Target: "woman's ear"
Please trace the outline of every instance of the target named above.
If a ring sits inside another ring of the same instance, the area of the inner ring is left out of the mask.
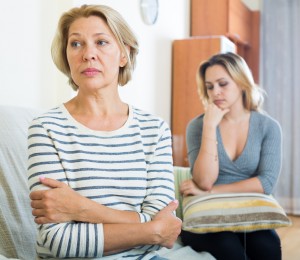
[[[127,58],[129,58],[130,48],[128,45],[125,45],[125,49],[126,53],[122,52],[121,54],[120,67],[123,67],[127,64],[128,60]]]

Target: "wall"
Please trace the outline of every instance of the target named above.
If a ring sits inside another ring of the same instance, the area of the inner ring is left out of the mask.
[[[1,81],[0,86],[0,105],[14,105],[49,108],[69,99],[72,94],[71,88],[67,85],[67,80],[53,65],[50,52],[50,48],[58,19],[61,13],[73,6],[77,6],[84,3],[99,4],[107,4],[120,12],[131,26],[136,34],[140,44],[140,49],[137,61],[137,66],[131,82],[120,89],[121,96],[125,101],[162,117],[170,124],[171,98],[171,69],[172,41],[176,39],[187,38],[189,33],[189,1],[183,0],[173,0],[170,7],[170,0],[160,0],[159,16],[156,24],[152,26],[144,24],[141,18],[139,0],[105,0],[91,1],[75,0],[71,1],[53,0],[49,1],[31,0],[11,0],[2,2],[0,19],[2,40],[0,42],[1,53],[0,66]]]
[[[263,0],[242,0],[242,1],[250,10],[254,11],[261,10],[262,3],[261,1]]]
[[[50,53],[50,47],[55,28],[56,21],[61,10],[58,9],[59,3],[64,1],[55,0],[51,1],[27,0],[28,1],[16,0],[17,1],[3,1],[1,5],[1,14],[0,18],[1,30],[0,28],[1,36],[0,47],[1,51],[0,68],[0,74],[1,78],[0,85],[0,104],[39,107],[52,107],[57,101],[56,84],[60,76],[52,63]]]

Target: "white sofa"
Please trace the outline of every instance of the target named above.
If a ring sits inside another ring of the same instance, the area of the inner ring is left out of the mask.
[[[32,218],[29,196],[29,190],[27,184],[27,175],[26,171],[27,159],[27,136],[28,124],[35,116],[40,115],[42,111],[28,108],[9,106],[0,106],[0,202],[0,260],[7,259],[12,259],[33,260],[36,258],[35,247],[36,227]],[[189,247],[182,247],[179,240],[171,250],[163,248],[160,252],[162,256],[172,260],[182,259],[189,260],[198,259],[209,260],[214,259],[211,255],[205,252],[197,253]],[[187,178],[189,174],[189,169],[185,168],[175,167],[175,172],[176,186],[178,186],[182,178]],[[176,213],[181,214],[181,207]],[[177,190],[177,196],[180,201],[180,196]]]
[[[27,130],[29,121],[39,112],[33,109],[7,106],[0,106],[0,196],[1,200],[0,207],[0,259],[5,257],[12,258],[17,258],[27,260],[35,259],[35,238],[36,228],[31,214],[30,201],[28,196],[29,192],[27,184],[26,164],[27,158]]]

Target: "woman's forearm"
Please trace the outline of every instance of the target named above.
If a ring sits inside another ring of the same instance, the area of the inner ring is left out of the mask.
[[[159,244],[159,236],[155,234],[151,221],[146,223],[130,224],[103,224],[104,234],[104,255],[108,255],[120,252],[127,249],[145,245],[152,245]]]
[[[175,211],[178,205],[178,201],[173,201],[156,215],[152,221],[143,223],[125,224],[95,224],[79,222],[70,222],[66,223],[41,225],[39,229],[38,236],[37,250],[38,254],[59,258],[64,258],[75,257],[79,258],[94,257],[101,257],[105,254],[110,254],[118,252],[138,246],[151,245],[157,245],[171,248],[176,240],[181,230],[181,220],[176,217],[173,212]]]
[[[118,252],[125,249],[132,248],[137,246],[150,245],[158,245],[163,246],[171,249],[173,245],[181,231],[181,220],[174,215],[173,213],[176,209],[178,205],[178,201],[173,201],[156,215],[152,221],[143,223],[133,224],[107,224],[103,225],[104,233],[104,254],[110,254]]]
[[[82,201],[79,203],[77,212],[74,216],[74,220],[83,222],[94,223],[112,224],[119,223],[129,224],[130,223],[140,223],[141,221],[138,213],[134,211],[125,211],[113,209],[102,205],[92,200],[82,197]]]
[[[203,190],[208,191],[213,187],[213,185],[218,177],[219,167],[218,149],[217,145],[216,128],[204,125],[202,134],[201,139],[201,147],[193,168],[193,179],[198,186]]]
[[[247,179],[242,181],[236,182],[230,184],[226,184],[214,185],[212,189],[211,188],[211,193],[238,193],[247,192],[264,193],[264,190],[262,185],[260,181],[257,177],[252,177],[254,178]]]
[[[51,189],[45,190],[38,190],[34,191],[29,195],[32,200],[31,205],[33,209],[32,213],[35,217],[35,221],[37,224],[56,223],[60,223],[74,221],[99,224],[112,223],[141,223],[139,215],[136,211],[127,211],[117,210],[107,207],[96,202],[81,195],[64,183],[48,178],[41,178],[40,182]]]

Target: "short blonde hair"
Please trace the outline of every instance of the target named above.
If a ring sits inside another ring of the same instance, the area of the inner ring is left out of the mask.
[[[52,43],[51,52],[53,60],[58,69],[68,77],[69,83],[75,91],[78,87],[73,80],[71,76],[70,67],[68,63],[66,51],[67,47],[69,30],[72,23],[76,20],[83,17],[97,16],[104,20],[112,32],[122,52],[126,55],[127,61],[126,65],[123,67],[119,67],[118,84],[122,86],[131,80],[133,71],[136,64],[136,56],[138,53],[138,42],[134,34],[127,23],[117,11],[105,5],[81,5],[83,6],[73,8],[63,14],[59,21],[56,33]],[[126,48],[126,46],[129,47],[129,54]]]
[[[198,91],[200,97],[204,105],[206,106],[209,98],[205,84],[205,76],[207,68],[215,65],[219,65],[223,67],[236,84],[241,88],[243,95],[243,104],[245,109],[257,111],[261,110],[263,104],[264,98],[264,91],[259,87],[255,83],[251,72],[247,64],[244,59],[240,56],[234,53],[228,52],[214,55],[208,60],[201,63],[196,76]]]

